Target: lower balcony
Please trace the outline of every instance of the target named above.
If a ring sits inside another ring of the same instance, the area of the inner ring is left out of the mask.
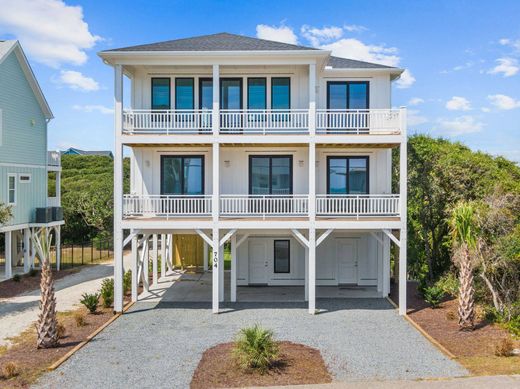
[[[288,195],[236,195],[226,194],[220,196],[220,218],[307,218],[309,214],[309,196],[304,194]],[[123,199],[123,218],[187,218],[200,217],[209,218],[212,214],[212,195],[125,195]],[[360,219],[369,217],[376,218],[395,218],[400,216],[400,195],[373,194],[365,195],[328,195],[320,194],[315,197],[316,217]]]

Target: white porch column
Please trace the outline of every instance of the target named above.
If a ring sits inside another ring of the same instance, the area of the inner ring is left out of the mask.
[[[304,247],[305,259],[305,301],[309,301],[309,249],[308,247]]]
[[[219,300],[220,302],[224,302],[225,296],[225,291],[224,272],[225,268],[224,261],[224,245],[223,245],[219,247]]]
[[[169,235],[168,252],[168,262],[170,271],[173,271],[174,269],[173,257],[174,247],[174,235],[173,233]]]
[[[149,290],[149,240],[150,236],[148,235],[143,243],[143,260],[142,264],[143,268],[143,286],[144,290],[148,292]]]
[[[208,271],[208,254],[209,248],[207,242],[203,240],[203,271],[206,272]]]
[[[24,257],[23,261],[24,267],[24,273],[28,273],[29,272],[31,267],[30,264],[30,229],[26,228],[23,233],[24,243],[23,242],[24,249],[24,253],[23,251]]]
[[[383,242],[383,296],[388,296],[390,292],[390,239],[384,234],[382,234]]]
[[[213,256],[212,261],[212,309],[213,313],[219,313],[219,266],[220,268],[219,259],[219,231],[218,227],[214,227],[212,234],[213,243],[212,252]]]
[[[31,236],[30,249],[31,249],[30,254],[30,264],[31,268],[35,269],[35,258],[36,252],[32,238],[33,232],[34,234],[34,229],[31,228],[30,231]]]
[[[314,135],[316,130],[316,65],[316,63],[309,64],[309,122],[308,120],[309,127],[309,131],[310,135]]]
[[[401,131],[403,138],[400,144],[400,207],[401,226],[400,233],[399,266],[399,315],[405,315],[407,311],[407,136],[406,109],[401,107],[400,111],[401,127]]]
[[[122,288],[123,272],[123,231],[121,227],[122,215],[123,179],[123,147],[121,141],[123,114],[123,70],[121,65],[118,64],[114,66],[115,76],[114,93],[115,107],[115,142],[114,165],[114,261],[114,311],[118,312],[122,312],[123,308],[123,292]]]
[[[315,228],[311,227],[309,230],[309,272],[308,270],[309,278],[309,292],[308,309],[310,314],[315,314],[316,310],[316,249],[316,245]]]
[[[236,234],[233,234],[231,238],[231,280],[230,284],[231,288],[230,296],[231,302],[236,302],[237,298],[237,257],[236,255],[237,251],[237,247],[236,242],[237,244]]]
[[[158,236],[157,234],[153,234],[153,238],[152,239],[153,243],[152,252],[152,270],[153,284],[156,285],[158,281]]]
[[[165,234],[161,234],[161,278],[164,278],[166,274],[166,236]]]
[[[132,256],[131,269],[132,273],[131,296],[132,302],[136,302],[138,299],[138,263],[139,259],[138,244],[138,238],[136,234],[132,239],[131,244]]]
[[[56,226],[55,229],[55,242],[56,258],[56,262],[57,270],[59,271],[61,267],[61,226]]]
[[[220,92],[219,71],[219,64],[214,64],[212,69],[213,77],[212,81],[213,83],[212,90],[213,94],[212,117],[212,127],[213,135],[219,135],[219,102],[220,104],[219,97]]]
[[[12,276],[12,232],[10,231],[6,231],[4,237],[5,235],[5,278],[9,280]]]

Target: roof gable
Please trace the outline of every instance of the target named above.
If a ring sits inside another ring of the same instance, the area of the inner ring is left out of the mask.
[[[0,41],[0,64],[12,53],[14,52],[29,84],[35,96],[46,119],[51,119],[54,117],[36,78],[24,53],[19,42],[15,40],[9,41]]]

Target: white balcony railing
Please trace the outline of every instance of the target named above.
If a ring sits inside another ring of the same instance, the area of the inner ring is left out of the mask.
[[[267,110],[244,109],[240,110],[220,110],[220,125],[221,133],[246,134],[275,134],[279,133],[286,134],[308,134],[308,110],[304,109],[279,110],[271,109]]]
[[[367,216],[394,217],[400,215],[400,199],[399,195],[371,195],[316,195],[316,214],[320,216],[336,216],[340,217],[345,216],[357,218]]]
[[[47,166],[52,167],[60,167],[61,165],[61,155],[59,151],[48,151],[47,154]]]
[[[183,196],[179,195],[124,195],[123,200],[123,215],[126,217],[136,216],[149,217],[163,217],[167,218],[175,216],[189,217],[206,216],[211,215],[212,203],[211,195],[187,195]]]
[[[197,134],[195,133],[207,134],[212,132],[212,110],[152,110],[138,109],[136,110],[125,110],[123,113],[123,132],[131,134]]]
[[[328,110],[318,109],[316,115],[316,125],[317,133],[346,134],[376,134],[380,135],[393,134],[400,134],[400,109],[380,109],[358,110]]]
[[[220,215],[224,217],[279,217],[304,216],[308,216],[308,195],[221,195],[220,200]]]

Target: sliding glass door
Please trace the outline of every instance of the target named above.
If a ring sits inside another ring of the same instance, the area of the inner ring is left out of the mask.
[[[333,129],[337,132],[343,130],[347,131],[363,129],[368,130],[369,126],[368,116],[369,102],[369,82],[363,81],[327,81],[327,109],[330,110],[328,118],[329,128]],[[357,110],[357,112],[347,112],[344,110]]]
[[[225,124],[228,128],[225,132],[241,132],[242,127],[242,119],[240,111],[243,107],[242,102],[243,91],[242,90],[242,78],[220,78],[220,108],[227,111],[226,115]]]

